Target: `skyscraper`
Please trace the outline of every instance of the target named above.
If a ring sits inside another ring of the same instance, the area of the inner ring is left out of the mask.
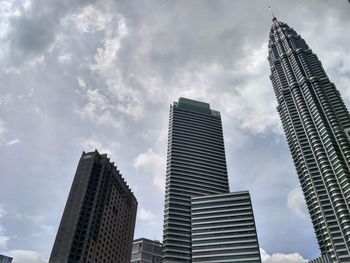
[[[219,112],[211,109],[208,103],[181,98],[170,107],[166,186],[165,199],[163,250],[163,262],[243,262],[261,263],[252,208],[249,193],[229,193],[229,189],[221,118]],[[218,234],[221,238],[215,238]]]
[[[131,263],[161,263],[162,261],[162,243],[158,241],[154,240],[150,240],[144,238],[134,239],[132,251]]]
[[[220,113],[211,109],[209,104],[180,97],[179,101],[170,106],[167,163],[164,220],[163,243],[163,262],[191,262],[191,197],[206,195],[225,193],[229,192],[226,162],[221,119]]]
[[[0,263],[11,263],[13,259],[13,258],[3,255],[0,254]]]
[[[192,198],[191,220],[192,228],[191,234],[192,240],[192,262],[224,263],[228,262],[232,263],[237,262],[261,263],[259,247],[250,195],[248,191],[202,196]]]
[[[327,76],[319,60],[306,43],[294,29],[274,18],[269,38],[269,53],[268,58],[271,69],[271,79],[278,103],[278,110],[297,172],[314,228],[320,249],[322,254],[329,254],[333,262],[350,262],[350,148],[350,117],[339,92]]]
[[[327,254],[323,255],[316,259],[308,261],[308,263],[332,263],[332,262]]]
[[[106,154],[99,154],[97,150],[95,152],[83,153],[80,159],[56,238],[50,258],[49,263],[83,263],[106,262],[116,262],[121,263],[130,262],[137,206],[137,201],[133,194],[113,162],[110,161]]]

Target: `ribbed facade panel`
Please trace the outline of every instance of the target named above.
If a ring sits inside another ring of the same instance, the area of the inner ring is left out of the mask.
[[[191,234],[192,240],[192,262],[213,262],[217,263],[236,262],[257,263],[261,262],[257,235],[256,233],[254,217],[249,192],[244,191],[224,194],[196,197],[192,197],[192,207],[191,214],[192,230]]]
[[[3,255],[0,255],[0,263],[11,263],[13,259],[12,257],[8,257]]]
[[[163,245],[163,262],[191,262],[191,197],[216,194],[229,192],[226,162],[221,119],[220,114],[216,111],[211,110],[209,104],[181,98],[170,107],[167,161],[166,191],[165,196],[164,222]]]
[[[312,260],[311,260],[307,263],[332,263],[332,262],[329,256],[327,255],[322,255],[324,256],[320,256],[319,258]]]
[[[350,166],[350,145],[349,141],[350,121],[349,113],[336,87],[328,78],[321,63],[303,39],[291,28],[286,24],[274,19],[269,38],[269,54],[268,58],[271,69],[271,80],[278,103],[278,110],[291,152],[312,221],[322,254],[329,253],[332,262],[350,262]]]
[[[132,254],[131,259],[131,263],[161,263],[162,261],[162,245],[159,241],[146,239],[145,238],[141,238],[133,241]]]

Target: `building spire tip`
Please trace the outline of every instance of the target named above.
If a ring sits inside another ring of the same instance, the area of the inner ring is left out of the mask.
[[[269,6],[269,10],[271,14],[272,17],[272,21],[274,21],[278,19],[276,18],[274,13],[270,5]]]

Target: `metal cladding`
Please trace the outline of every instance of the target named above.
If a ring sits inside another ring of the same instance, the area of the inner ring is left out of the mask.
[[[163,262],[191,262],[191,197],[224,193],[228,193],[229,189],[224,145],[221,118],[219,112],[210,109],[209,104],[182,98],[170,106],[167,163],[166,188],[165,197],[164,223],[163,242]]]
[[[319,60],[301,37],[290,27],[274,18],[269,38],[269,54],[268,58],[271,69],[271,79],[278,103],[278,110],[287,139],[307,205],[322,254],[329,254],[333,262],[350,262],[350,166],[350,145],[349,141],[350,125],[350,116],[339,93],[334,84],[330,82]]]
[[[99,154],[97,150],[95,152],[83,153],[80,159],[56,238],[50,258],[49,263],[82,263],[105,262],[130,262],[137,206],[137,201],[130,189],[115,166],[105,154]]]
[[[238,262],[261,263],[260,253],[253,212],[250,196],[248,191],[230,193],[215,195],[196,197],[192,197],[192,208],[191,212],[192,220],[192,262],[206,262],[211,263]]]
[[[133,241],[133,246],[132,250],[131,263],[161,263],[162,261],[162,243],[156,240],[151,240],[143,238],[141,238]]]
[[[0,254],[0,263],[11,263],[13,259],[14,258],[3,255]]]
[[[332,263],[332,262],[329,256],[327,255],[323,255],[318,258],[313,260],[308,261],[308,263]]]

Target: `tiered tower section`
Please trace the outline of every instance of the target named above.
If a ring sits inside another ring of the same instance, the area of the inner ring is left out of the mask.
[[[349,141],[350,131],[350,117],[338,90],[328,78],[321,63],[303,39],[290,27],[274,18],[269,38],[269,54],[268,58],[271,69],[271,79],[278,102],[278,110],[292,155],[314,228],[322,254],[329,253],[332,262],[350,262],[350,145]]]
[[[244,262],[248,263],[261,263],[259,248],[251,199],[248,191],[243,191],[224,194],[195,197],[192,198],[192,263],[198,262],[205,263],[240,263]]]
[[[180,98],[178,102],[174,102],[170,109],[168,143],[166,184],[164,218],[163,262],[191,262],[191,197],[224,193],[228,193],[229,189],[224,145],[221,118],[219,112],[210,109],[210,104],[183,98]]]

